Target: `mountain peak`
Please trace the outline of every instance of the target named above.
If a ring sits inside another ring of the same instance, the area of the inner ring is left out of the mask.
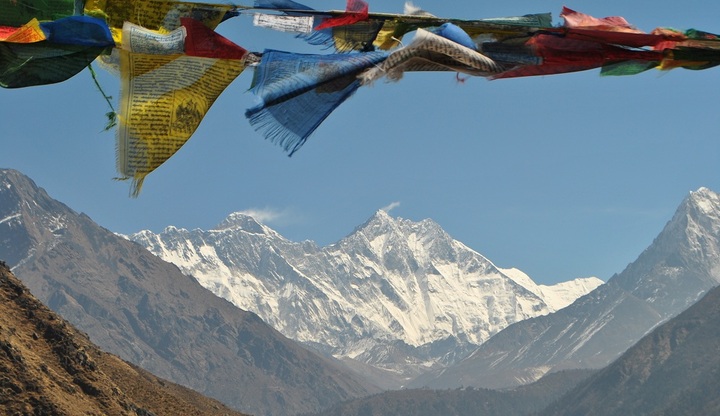
[[[686,205],[690,205],[695,208],[695,211],[706,216],[711,216],[716,218],[720,217],[720,195],[705,187],[701,187],[696,191],[690,192],[690,194],[686,200]]]
[[[396,229],[416,232],[424,230],[429,231],[443,231],[440,225],[431,219],[427,218],[420,221],[414,221],[397,217],[392,217],[385,209],[380,209],[362,225],[357,228],[356,231],[369,229],[374,234],[386,233],[389,231],[388,227]]]
[[[707,188],[702,187],[688,195],[679,207],[663,233],[683,241],[682,246],[689,247],[697,253],[716,253],[720,248],[720,244],[716,237],[720,232],[720,195]]]
[[[696,301],[700,295],[720,282],[720,198],[717,193],[703,187],[689,194],[682,202],[671,219],[649,247],[620,274],[610,279],[635,296],[648,302],[663,316],[667,317],[677,313],[684,307]]]
[[[351,235],[354,235],[360,233],[369,236],[377,236],[386,234],[396,227],[396,220],[385,211],[381,209],[373,214],[366,222],[356,228]]]
[[[255,234],[266,234],[266,230],[264,226],[255,220],[252,216],[239,212],[234,212],[227,217],[213,229],[217,231],[233,229],[240,230]]]
[[[0,169],[0,194],[3,194],[3,200],[8,200],[5,205],[15,204],[25,195],[21,195],[23,192],[35,197],[39,190],[36,184],[30,179],[19,172],[11,169]],[[10,195],[14,196],[10,200]]]
[[[373,221],[390,222],[394,222],[395,220],[387,211],[383,209],[378,209],[375,213],[369,220],[368,222]]]

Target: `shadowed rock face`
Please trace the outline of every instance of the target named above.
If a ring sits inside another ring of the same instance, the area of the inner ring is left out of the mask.
[[[720,397],[717,393],[720,387],[720,288],[715,288],[686,311],[657,328],[641,340],[612,364],[584,382],[542,413],[543,416],[587,415],[591,416],[652,415],[711,415],[720,414]]]
[[[15,171],[0,169],[0,220],[0,258],[14,258],[13,271],[39,299],[87,334],[99,346],[162,377],[187,386],[245,412],[270,416],[314,411],[344,400],[376,391],[334,361],[319,357],[284,337],[253,314],[239,309],[201,287],[194,279],[184,275],[174,266],[159,259],[141,247],[98,226],[87,216],[77,213],[49,197],[28,178]],[[26,248],[20,249],[6,236],[20,236]]]
[[[10,271],[4,263],[0,263],[0,407],[7,414],[83,415],[90,414],[121,415],[241,415],[217,401],[205,397],[189,389],[161,379],[98,348],[83,334],[36,299]]]

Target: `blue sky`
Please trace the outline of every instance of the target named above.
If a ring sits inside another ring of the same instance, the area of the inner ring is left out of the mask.
[[[158,232],[166,226],[210,229],[233,211],[250,211],[290,240],[313,240],[322,245],[338,241],[380,209],[389,206],[391,215],[414,220],[432,218],[454,237],[502,267],[518,267],[540,284],[593,275],[606,280],[632,262],[662,229],[684,197],[701,185],[720,192],[720,120],[716,103],[720,90],[720,69],[689,71],[680,69],[668,72],[652,71],[635,76],[600,78],[598,70],[553,76],[491,81],[475,77],[459,83],[453,73],[408,74],[398,83],[380,83],[362,89],[334,112],[293,158],[252,130],[243,113],[256,102],[248,92],[252,73],[246,70],[218,99],[192,139],[173,158],[148,177],[139,198],[129,199],[129,183],[115,181],[115,132],[103,132],[107,107],[86,71],[59,85],[0,91],[0,167],[17,169],[32,178],[52,196],[116,233],[132,233],[146,228]],[[662,26],[720,33],[720,3],[695,1],[677,2],[508,1],[482,2],[465,0],[452,2],[414,2],[437,16],[470,19],[550,12],[556,25],[563,5],[598,17],[620,15],[645,32]],[[225,21],[217,30],[244,48],[257,52],[269,48],[307,53],[325,53],[285,34],[252,27],[250,16]],[[371,12],[402,12],[403,1],[369,1]],[[117,99],[119,84],[112,76],[99,70],[103,88]],[[318,9],[344,9],[344,0],[305,2]]]

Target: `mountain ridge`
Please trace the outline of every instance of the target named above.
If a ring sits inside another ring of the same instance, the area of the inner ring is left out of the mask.
[[[16,171],[0,169],[0,218],[13,218],[0,223],[0,258],[13,258],[12,270],[39,299],[90,336],[97,345],[166,379],[187,386],[245,412],[279,416],[318,410],[339,401],[374,392],[378,389],[355,375],[338,362],[319,355],[291,341],[267,325],[255,314],[241,310],[203,288],[192,278],[181,273],[177,267],[161,260],[141,247],[97,225],[89,218],[52,199],[30,179]],[[18,250],[13,241],[20,242],[25,251]]]
[[[161,379],[108,353],[103,352],[82,333],[38,301],[13,274],[4,262],[0,261],[0,378],[0,407],[8,414],[68,415],[91,414],[120,415],[192,415],[243,416],[217,401],[202,397],[199,393]]]
[[[207,231],[169,226],[158,235],[146,230],[128,237],[193,276],[205,287],[243,309],[251,310],[286,335],[360,368],[372,367],[382,373],[381,379],[396,378],[387,387],[399,387],[428,368],[443,366],[460,358],[508,324],[555,310],[542,299],[543,295],[565,307],[573,290],[583,293],[601,283],[599,279],[589,278],[574,286],[540,287],[519,271],[510,276],[486,258],[450,236],[434,221],[427,219],[417,222],[393,217],[379,209],[366,221],[337,242],[321,247],[310,241],[292,242],[248,216],[238,213],[231,214],[215,228]]]
[[[706,188],[701,188],[687,196],[679,206],[675,214],[651,245],[620,273],[615,275],[607,282],[560,311],[513,324],[494,336],[465,359],[441,372],[426,375],[413,381],[411,387],[449,388],[461,384],[489,388],[505,388],[529,382],[550,371],[575,368],[601,368],[610,363],[656,326],[679,313],[696,301],[701,295],[720,283],[719,259],[708,253],[720,253],[720,196]]]
[[[576,388],[539,414],[543,416],[568,416],[580,414],[590,416],[621,416],[630,414],[687,416],[719,414],[720,410],[720,400],[716,393],[719,387],[720,362],[717,352],[720,347],[720,287],[711,290],[696,303],[682,313],[659,326],[633,346],[616,361],[579,384]]]

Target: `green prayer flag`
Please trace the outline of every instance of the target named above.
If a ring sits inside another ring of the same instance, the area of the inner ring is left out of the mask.
[[[91,63],[106,48],[71,45],[59,45],[44,41],[30,44],[10,43],[0,42],[0,87],[9,88],[16,88],[56,83],[64,81],[77,74]]]
[[[720,37],[719,35],[695,29],[690,29],[685,32],[687,37],[691,39],[702,40],[707,40],[720,41]]]
[[[601,69],[600,76],[619,76],[636,75],[656,67],[659,65],[659,62],[652,62],[636,60],[632,60],[628,61],[623,61],[604,65]]]
[[[74,15],[78,11],[82,9],[80,7],[76,8],[76,0],[0,0],[0,26],[4,26],[19,27],[27,23],[34,18],[36,18],[41,21],[46,20],[53,20]],[[77,1],[79,5],[83,1]]]

